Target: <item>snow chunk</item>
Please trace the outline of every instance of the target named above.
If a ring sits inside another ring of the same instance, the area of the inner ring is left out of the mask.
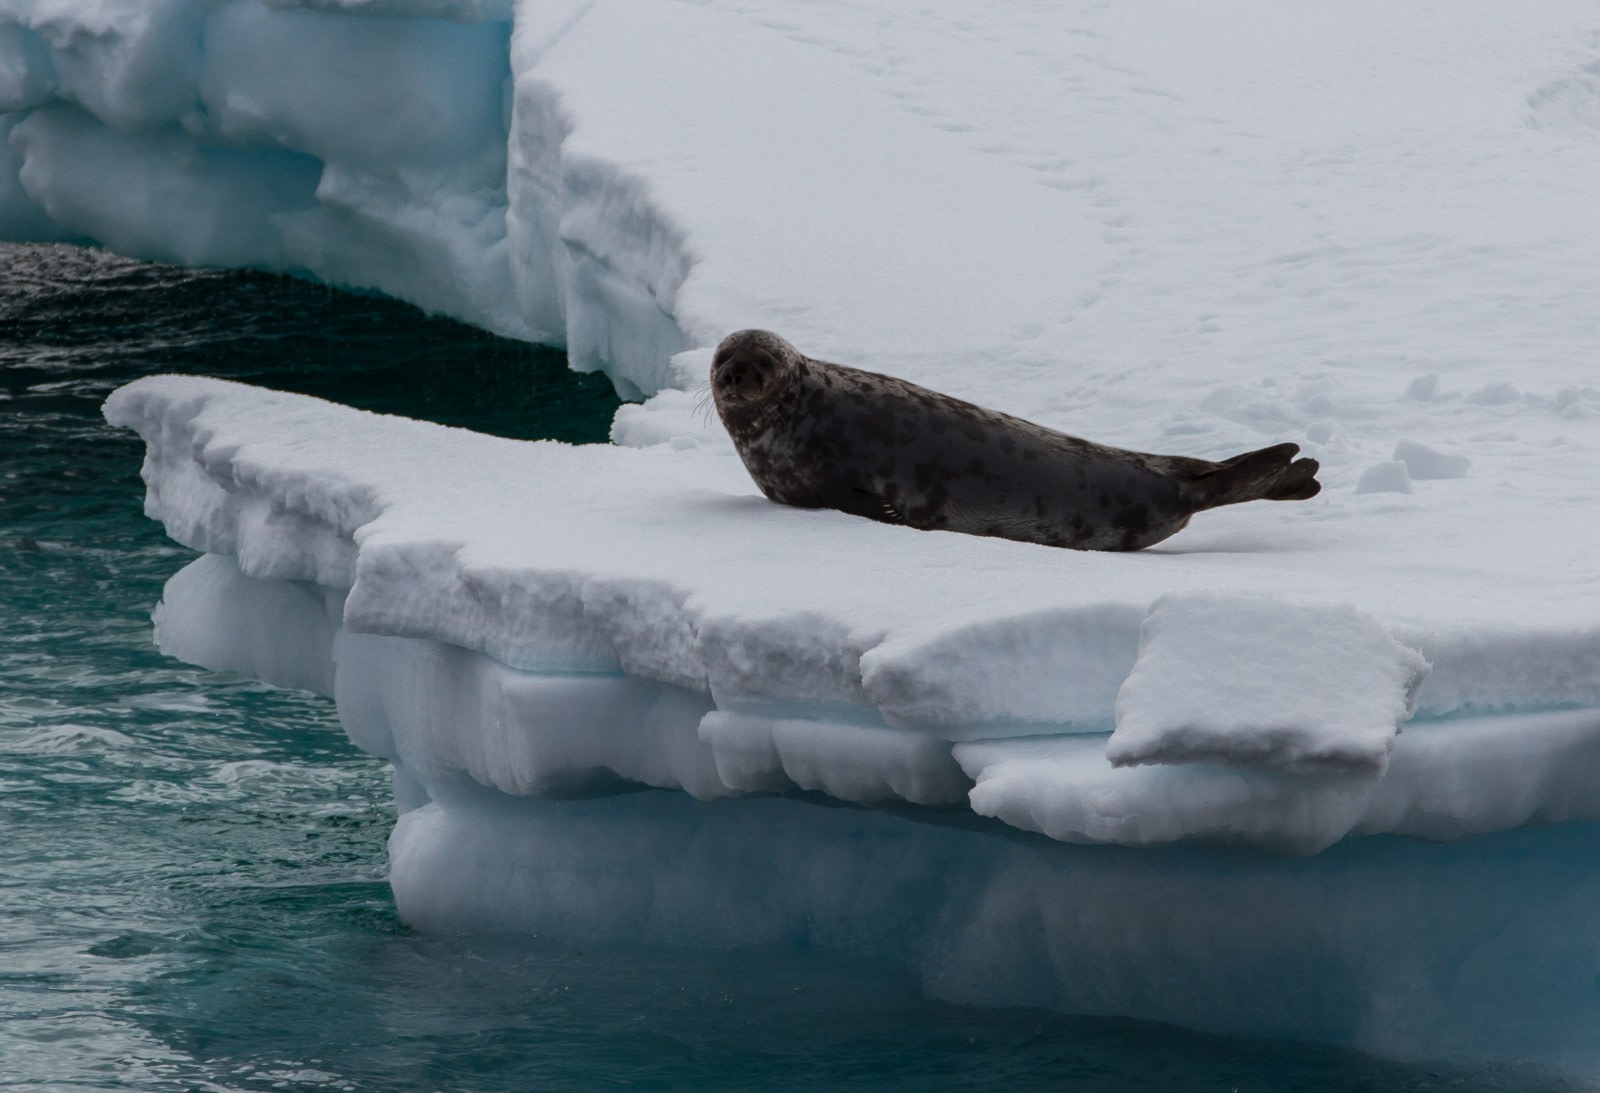
[[[1438,395],[1439,377],[1437,373],[1427,373],[1415,377],[1408,385],[1406,393],[1409,398],[1420,401],[1431,401]]]
[[[1467,475],[1471,462],[1470,458],[1464,455],[1441,452],[1414,441],[1402,439],[1397,445],[1394,452],[1394,460],[1403,463],[1411,479],[1418,480],[1463,478]]]
[[[1363,471],[1358,480],[1354,490],[1355,494],[1386,493],[1397,493],[1410,494],[1412,490],[1407,464],[1398,460],[1392,460],[1375,464]]]
[[[560,343],[558,274],[536,260],[553,243],[558,214],[541,216],[541,245],[517,250],[507,240],[511,0],[315,0],[309,3],[162,1],[134,4],[63,0],[0,0],[0,108],[26,112],[18,118],[0,117],[21,164],[0,155],[0,238],[89,240],[137,257],[183,264],[272,268],[358,289],[377,290],[515,338]],[[523,135],[555,148],[560,137],[538,130]]]
[[[1156,602],[1144,624],[1138,660],[1117,697],[1117,725],[1105,751],[1114,766],[1212,761],[1296,772],[1383,773],[1400,724],[1410,715],[1416,692],[1430,667],[1420,654],[1398,643],[1378,621],[1350,607],[1293,605],[1270,599],[1197,594],[1166,596]]]
[[[953,755],[976,784],[969,796],[974,811],[1064,842],[1144,846],[1186,841],[1201,841],[1246,846],[1281,853],[1310,854],[1337,842],[1367,811],[1375,783],[1372,778],[1352,775],[1307,778],[1265,771],[1206,765],[1113,767],[1107,759],[1103,736],[1063,736],[1028,740],[989,741],[957,744]]]
[[[1572,385],[1565,385],[1557,391],[1554,401],[1554,408],[1559,415],[1568,419],[1581,419],[1584,415],[1583,401],[1586,397],[1593,397],[1596,393],[1594,388],[1581,389]]]

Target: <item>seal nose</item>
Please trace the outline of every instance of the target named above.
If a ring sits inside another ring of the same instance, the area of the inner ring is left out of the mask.
[[[743,395],[760,389],[764,380],[765,372],[758,361],[745,356],[735,357],[730,354],[715,362],[713,382],[728,391]]]

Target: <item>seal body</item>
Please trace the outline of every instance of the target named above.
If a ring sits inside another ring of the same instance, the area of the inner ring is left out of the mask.
[[[892,524],[1000,537],[1075,549],[1132,550],[1152,545],[1182,529],[1196,511],[1253,499],[1303,499],[1318,493],[1316,460],[1295,458],[1299,446],[1285,443],[1220,462],[1136,452],[1095,444],[898,379],[806,357],[784,339],[767,331],[747,330],[732,334],[719,345],[712,366],[712,392],[720,416],[758,487],[773,501],[805,508],[830,508]]]

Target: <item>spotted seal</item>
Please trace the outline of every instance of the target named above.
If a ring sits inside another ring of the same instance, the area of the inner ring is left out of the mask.
[[[758,488],[773,501],[805,508],[831,508],[883,522],[927,530],[948,530],[1078,549],[1135,550],[1160,542],[1183,528],[1195,512],[1256,499],[1300,500],[1319,493],[1316,460],[1296,457],[1299,447],[1287,442],[1219,461],[1127,451],[1086,441],[889,376],[809,358],[784,339],[766,330],[744,330],[730,335],[716,348],[710,386],[717,410]]]

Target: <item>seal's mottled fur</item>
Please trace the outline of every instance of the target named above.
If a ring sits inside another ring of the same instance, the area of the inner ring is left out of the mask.
[[[1315,459],[1295,459],[1298,445],[1280,444],[1220,462],[1126,451],[1085,441],[888,376],[807,358],[783,338],[763,330],[744,330],[727,337],[716,350],[710,377],[716,408],[761,492],[774,501],[806,508],[830,508],[888,523],[1008,538],[1076,549],[1135,550],[1160,542],[1184,527],[1196,511],[1255,499],[1294,500],[1312,497],[1320,490]]]

